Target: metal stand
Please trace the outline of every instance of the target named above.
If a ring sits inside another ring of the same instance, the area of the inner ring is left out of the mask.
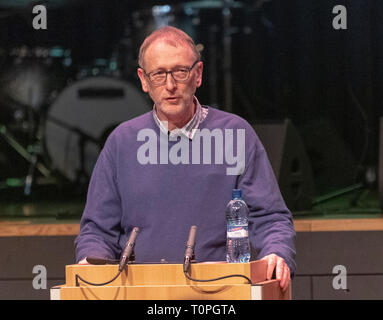
[[[209,83],[209,91],[210,105],[216,107],[218,104],[218,91],[217,86],[218,82],[217,71],[217,55],[218,57],[217,43],[216,39],[218,30],[219,30],[218,26],[215,24],[209,28],[209,46],[210,44],[209,51],[209,75],[208,79]]]
[[[45,177],[49,177],[51,173],[51,172],[45,165],[38,161],[36,156],[29,152],[20,144],[8,130],[6,126],[1,124],[0,125],[0,133],[1,135],[9,145],[27,161],[31,164],[33,164]]]
[[[227,0],[223,0],[223,7],[222,11],[223,21],[223,60],[224,82],[224,101],[225,109],[229,112],[233,112],[232,97],[232,85],[231,62],[232,58],[231,51],[232,42],[231,35],[232,32],[231,27],[231,14],[230,3],[233,1]]]

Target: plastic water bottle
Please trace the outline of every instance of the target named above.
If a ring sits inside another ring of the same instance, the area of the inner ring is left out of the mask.
[[[232,200],[228,204],[226,208],[227,234],[227,242],[226,246],[227,250],[226,259],[228,263],[249,262],[250,260],[250,248],[248,234],[248,208],[246,204],[242,199],[242,191],[239,189],[233,189],[232,194]]]

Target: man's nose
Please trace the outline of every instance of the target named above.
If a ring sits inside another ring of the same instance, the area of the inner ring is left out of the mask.
[[[175,89],[176,85],[176,82],[173,77],[172,73],[169,72],[168,74],[167,72],[166,85],[167,90],[171,91]]]

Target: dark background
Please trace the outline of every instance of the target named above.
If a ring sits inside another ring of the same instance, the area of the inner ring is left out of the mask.
[[[248,1],[239,2],[240,8],[232,8],[232,47],[233,111],[251,122],[290,118],[299,131],[311,163],[317,196],[366,180],[365,176],[368,168],[376,173],[378,162],[378,140],[379,118],[383,113],[382,99],[383,67],[383,2],[370,0],[312,0]],[[176,1],[122,1],[116,0],[100,1],[49,1],[43,2],[1,0],[0,5],[0,22],[1,74],[12,73],[13,59],[9,57],[10,50],[21,46],[50,48],[55,46],[70,49],[71,64],[51,73],[58,86],[54,88],[58,93],[71,82],[77,81],[80,75],[101,62],[100,58],[108,62],[116,58],[118,69],[114,75],[132,83],[140,90],[139,83],[135,73],[137,51],[152,19],[149,13],[154,5],[170,4],[178,25],[190,33],[196,42],[205,45],[202,53],[205,63],[203,87],[196,93],[201,103],[213,105],[226,110],[223,87],[222,9],[209,8],[199,11],[200,23],[196,25],[181,12],[186,2]],[[4,149],[6,145],[1,141],[3,150],[0,161],[0,171],[2,179],[12,176],[23,175],[27,167],[19,157]],[[32,25],[32,7],[40,3],[47,7],[48,30],[33,30]],[[333,7],[340,4],[347,7],[347,30],[336,30],[332,27]],[[1,123],[14,123],[14,108],[1,99]],[[138,27],[134,19],[137,13],[143,16],[144,26]],[[371,178],[369,187],[377,188],[376,180]],[[49,109],[49,105],[38,111],[38,117]],[[14,161],[11,170],[6,165],[11,157]],[[215,76],[216,86],[212,84]]]
[[[373,175],[367,180],[366,173],[377,173],[379,117],[383,116],[383,22],[383,1],[379,0],[259,0],[255,1],[243,0],[238,8],[232,10],[232,57],[233,101],[232,110],[252,123],[269,122],[289,118],[296,127],[304,144],[313,173],[316,199],[361,182],[366,191],[377,190],[377,182]],[[152,6],[170,4],[178,26],[189,32],[197,42],[203,44],[204,82],[197,95],[201,103],[227,109],[224,87],[222,14],[220,9],[209,8],[209,1],[193,3],[200,6],[207,5],[198,15],[184,16],[184,1],[56,0],[42,2],[25,0],[0,0],[0,218],[5,220],[5,232],[8,218],[32,218],[27,223],[42,223],[33,217],[54,217],[53,226],[74,218],[77,223],[82,213],[86,189],[72,182],[63,183],[59,171],[57,185],[34,185],[31,196],[25,196],[22,187],[31,165],[6,141],[3,131],[4,126],[27,152],[36,141],[38,123],[44,127],[44,118],[65,89],[92,75],[105,75],[129,82],[141,91],[135,72],[138,46],[150,28]],[[297,272],[293,282],[293,299],[382,299],[382,268],[381,231],[327,232],[297,232]],[[49,290],[33,290],[31,285],[34,275],[31,271],[36,264],[47,266],[49,287],[65,283],[64,266],[74,262],[73,251],[74,235],[60,236],[46,236],[43,232],[34,237],[19,235],[0,236],[0,246],[3,262],[0,266],[0,299],[49,299]],[[37,84],[41,86],[35,97],[39,101],[12,101],[9,95],[20,99],[24,92],[8,90],[9,79],[16,79],[21,84]],[[47,7],[48,30],[32,29],[32,7],[42,3]],[[46,57],[19,58],[23,47],[29,52],[37,47],[61,49],[48,67]],[[330,204],[319,209],[325,218],[334,213],[349,214],[344,209],[365,192],[340,199],[333,212]],[[334,290],[332,268],[340,264],[348,267],[347,290]],[[334,5],[345,5],[347,9],[347,30],[333,30]],[[352,212],[355,217],[381,216],[381,209],[364,207]],[[44,148],[38,152],[40,161],[49,167],[49,154]],[[140,27],[135,20],[142,15],[144,24]],[[59,188],[60,200],[56,201],[57,191],[54,186]],[[63,193],[68,194],[68,200],[60,198]]]

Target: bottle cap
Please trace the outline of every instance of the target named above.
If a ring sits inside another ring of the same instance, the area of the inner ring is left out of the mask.
[[[240,189],[233,189],[232,192],[232,199],[238,198],[241,199],[242,197],[242,190]]]

